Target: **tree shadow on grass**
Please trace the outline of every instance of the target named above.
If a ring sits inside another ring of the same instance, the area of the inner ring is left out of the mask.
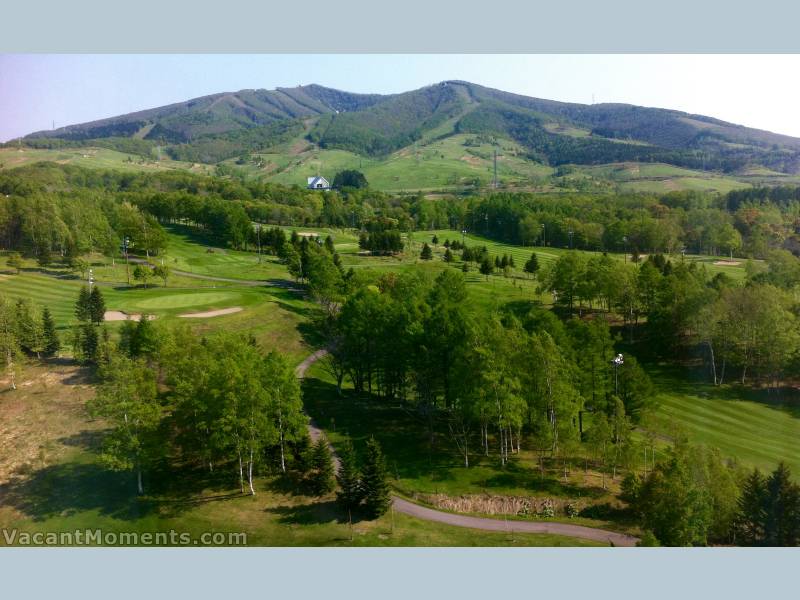
[[[34,521],[42,521],[53,518],[68,517],[82,512],[97,511],[100,515],[130,521],[144,517],[155,509],[155,503],[150,499],[137,497],[135,477],[129,472],[119,473],[111,471],[94,462],[69,462],[49,466],[35,471],[26,477],[13,480],[0,486],[0,502],[17,510]]]
[[[229,465],[219,466],[212,471],[204,467],[180,463],[166,455],[143,472],[145,495],[139,496],[137,492],[136,475],[133,471],[114,472],[101,463],[98,458],[106,430],[85,430],[57,440],[65,446],[82,450],[73,460],[22,473],[19,477],[0,486],[0,505],[13,507],[34,521],[70,516],[93,510],[103,516],[132,521],[156,513],[165,517],[175,517],[199,505],[229,500],[242,497],[235,471]]]
[[[264,511],[278,516],[278,522],[287,525],[306,525],[335,523],[340,524],[347,524],[351,522],[355,524],[368,520],[361,511],[354,511],[350,514],[333,500],[327,500],[294,506],[284,506],[268,508]]]
[[[594,498],[606,495],[607,491],[597,487],[580,486],[575,484],[563,482],[549,474],[542,475],[538,469],[528,468],[511,461],[505,467],[504,471],[485,479],[482,483],[485,488],[518,488],[540,493],[544,493],[556,496],[579,497],[587,497]]]

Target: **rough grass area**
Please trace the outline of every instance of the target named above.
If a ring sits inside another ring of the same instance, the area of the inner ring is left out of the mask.
[[[126,171],[136,171],[155,172],[169,170],[184,170],[200,174],[210,174],[213,170],[213,166],[204,164],[168,160],[163,155],[160,161],[154,157],[148,158],[105,148],[93,147],[65,148],[57,150],[9,147],[0,149],[0,169],[9,169],[27,165],[42,161],[51,161],[61,164],[70,164],[87,168],[110,169]]]
[[[87,422],[83,403],[94,394],[88,370],[61,361],[53,360],[45,364],[25,367],[17,379],[17,391],[9,390],[9,380],[5,377],[0,377],[0,484],[48,466],[60,460],[83,435],[89,435],[97,428]]]

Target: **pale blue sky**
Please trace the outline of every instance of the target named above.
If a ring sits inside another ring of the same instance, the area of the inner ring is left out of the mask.
[[[796,108],[800,92],[800,55],[309,55],[0,55],[0,141],[4,141],[38,130],[69,125],[180,101],[207,94],[251,88],[271,88],[313,83],[355,92],[395,93],[448,79],[462,79],[512,92],[549,99],[586,103],[597,102],[619,102],[676,109],[712,116],[740,124],[800,137],[800,112]]]

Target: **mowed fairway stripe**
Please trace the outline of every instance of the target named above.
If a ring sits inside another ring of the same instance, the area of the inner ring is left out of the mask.
[[[667,417],[685,425],[695,440],[721,449],[724,454],[737,458],[746,464],[763,468],[772,468],[781,460],[786,461],[794,472],[800,473],[800,455],[797,444],[800,439],[800,420],[785,412],[748,401],[730,401],[701,399],[691,396],[680,398],[662,394],[660,412]]]

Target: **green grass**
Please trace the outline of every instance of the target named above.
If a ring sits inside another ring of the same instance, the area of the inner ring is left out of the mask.
[[[213,170],[213,166],[209,165],[164,159],[160,161],[144,159],[140,156],[104,148],[92,147],[83,147],[79,148],[65,148],[56,150],[25,148],[0,148],[0,170],[19,167],[41,161],[52,161],[62,164],[69,164],[89,168],[153,172],[169,170],[184,170],[200,174],[210,174]]]
[[[375,521],[362,521],[355,517],[352,530],[346,516],[329,497],[320,500],[286,492],[281,477],[261,477],[257,479],[257,496],[241,495],[231,481],[188,493],[158,493],[137,499],[130,474],[112,473],[97,463],[95,457],[87,451],[69,457],[63,462],[38,471],[28,481],[5,488],[6,498],[0,506],[0,527],[28,532],[69,532],[99,529],[106,533],[187,532],[194,542],[205,532],[247,533],[247,545],[256,546],[603,546],[599,543],[555,535],[486,532],[424,521],[401,514],[388,514]]]
[[[187,272],[198,275],[248,280],[286,279],[288,274],[285,268],[272,256],[262,255],[260,263],[256,253],[222,248],[212,240],[204,237],[189,227],[176,225],[166,227],[169,233],[165,262],[173,269]]]
[[[255,254],[222,249],[196,243],[190,232],[182,229],[170,234],[166,260],[176,269],[183,268],[201,276],[264,280],[264,286],[248,286],[193,277],[170,276],[167,287],[162,287],[160,280],[153,280],[149,287],[127,287],[124,262],[117,258],[115,267],[109,259],[94,257],[93,262],[94,276],[101,286],[108,310],[118,310],[128,313],[149,313],[164,321],[187,321],[178,317],[182,314],[241,306],[242,312],[221,316],[188,320],[198,334],[222,329],[252,333],[265,348],[281,350],[298,363],[309,351],[314,335],[306,323],[319,308],[300,294],[280,286],[290,280],[288,271],[272,257],[264,257],[260,265]],[[39,270],[33,261],[28,261],[19,275],[6,267],[6,257],[0,256],[0,293],[12,299],[28,299],[38,306],[47,306],[51,311],[58,327],[64,332],[75,322],[74,303],[85,281],[61,268],[51,267],[45,273]],[[116,322],[108,324],[114,331],[120,324]]]
[[[372,188],[389,191],[422,190],[445,190],[471,186],[476,179],[484,187],[493,179],[493,147],[485,143],[478,146],[466,146],[465,141],[476,138],[472,135],[460,134],[437,140],[427,140],[400,150],[382,159],[364,157],[348,151],[332,149],[320,149],[310,145],[296,144],[302,150],[294,155],[287,148],[278,153],[257,155],[265,164],[260,168],[250,163],[243,167],[248,175],[277,183],[305,185],[307,176],[319,173],[332,178],[339,170],[356,169],[363,171]],[[530,183],[532,179],[551,176],[553,168],[525,159],[521,147],[508,140],[499,140],[498,177],[502,183],[515,184]],[[444,123],[440,132],[447,133],[453,124]]]
[[[663,193],[671,191],[687,190],[726,193],[732,190],[750,187],[750,183],[731,177],[712,172],[697,171],[662,163],[635,163],[627,162],[590,166],[575,166],[576,172],[594,178],[617,182],[623,191],[636,192]]]
[[[687,370],[647,365],[647,370],[657,386],[658,416],[662,422],[662,429],[668,433],[675,427],[687,433],[692,441],[719,448],[724,455],[735,458],[748,467],[757,467],[763,470],[773,470],[780,460],[785,461],[796,477],[800,477],[800,451],[797,444],[800,439],[800,398],[792,391],[783,390],[780,396],[762,391],[755,392],[734,384],[716,387],[705,382],[693,381]]]
[[[364,172],[372,188],[387,191],[451,191],[479,186],[486,187],[493,179],[493,147],[487,143],[469,147],[464,143],[477,138],[472,134],[453,134],[452,118],[427,134],[422,141],[381,158],[366,157],[344,150],[319,148],[300,136],[290,143],[280,144],[271,151],[252,155],[263,163],[258,165],[251,161],[239,166],[234,159],[223,161],[252,178],[288,185],[305,185],[307,177],[318,173],[332,178],[336,172],[346,169],[357,169]],[[592,189],[609,191],[617,185],[624,191],[661,193],[677,190],[694,190],[724,193],[766,180],[779,183],[789,181],[788,176],[763,170],[732,177],[712,172],[697,171],[660,163],[611,163],[593,166],[576,165],[570,175],[561,178],[564,182],[590,180]],[[96,168],[151,172],[167,170],[184,170],[196,173],[212,173],[215,166],[165,159],[158,161],[104,148],[87,147],[52,150],[0,148],[0,169],[9,169],[45,160]],[[498,179],[501,185],[521,189],[550,190],[554,168],[526,159],[524,149],[511,140],[498,139]],[[568,128],[559,133],[580,137],[586,135],[583,130]]]

